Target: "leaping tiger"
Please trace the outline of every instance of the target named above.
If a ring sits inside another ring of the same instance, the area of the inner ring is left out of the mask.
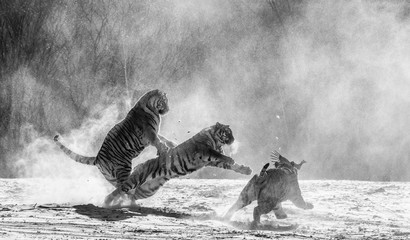
[[[132,200],[143,199],[151,196],[156,193],[159,188],[166,182],[172,178],[176,178],[193,172],[205,166],[210,166],[233,170],[239,173],[249,175],[252,171],[249,167],[236,164],[234,160],[227,156],[223,155],[222,146],[226,144],[229,145],[233,143],[234,139],[232,132],[228,125],[216,123],[216,125],[206,128],[176,147],[171,149],[165,154],[161,155],[156,158],[147,161],[136,166],[133,171],[128,180],[123,183],[119,187],[106,197],[104,202],[104,206],[108,207],[113,205],[117,205],[119,200],[127,195]]]
[[[304,201],[298,183],[297,172],[305,162],[304,160],[299,164],[291,162],[276,151],[274,151],[271,156],[272,159],[275,163],[275,168],[267,170],[269,163],[265,164],[259,175],[256,175],[249,181],[240,194],[236,202],[228,211],[223,218],[229,220],[235,212],[256,200],[258,204],[254,209],[252,227],[256,227],[260,222],[260,218],[262,214],[266,214],[273,210],[277,218],[280,219],[286,218],[287,216],[282,207],[281,202],[289,200],[298,207],[304,209],[313,209],[313,204]]]
[[[160,127],[161,118],[160,115],[164,115],[169,111],[168,100],[166,94],[159,90],[151,90],[141,97],[123,120],[115,125],[108,133],[96,157],[88,157],[82,156],[73,152],[58,141],[59,137],[57,134],[54,138],[55,143],[63,150],[66,155],[78,162],[90,165],[96,165],[105,178],[114,186],[118,186],[128,179],[131,172],[132,163],[132,159],[137,157],[148,145],[152,145],[156,147],[159,156],[170,148],[176,146],[173,142],[158,134]]]

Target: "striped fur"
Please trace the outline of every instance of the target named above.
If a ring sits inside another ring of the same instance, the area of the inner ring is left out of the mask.
[[[105,205],[110,206],[126,195],[130,198],[134,200],[146,198],[152,196],[166,182],[171,179],[191,173],[205,166],[210,166],[233,170],[240,173],[250,175],[252,170],[246,166],[236,164],[233,159],[222,154],[222,146],[226,144],[231,144],[234,140],[231,129],[226,125],[215,123],[217,124],[203,130],[178,146],[169,150],[168,153],[147,161],[137,166],[136,167],[128,180],[126,181],[106,198]]]
[[[267,170],[269,163],[264,165],[261,171],[260,175],[256,175],[249,181],[240,194],[238,199],[234,205],[227,212],[224,217],[225,219],[229,220],[236,211],[250,204],[255,200],[259,201],[257,207],[255,207],[253,217],[254,217],[253,226],[259,223],[261,214],[266,214],[273,210],[278,219],[286,218],[287,217],[286,213],[282,210],[281,202],[288,200],[292,201],[297,207],[304,209],[309,209],[314,208],[312,204],[305,202],[301,194],[298,182],[296,164],[288,160],[275,151],[272,158],[276,161],[275,164],[276,168]],[[297,165],[300,169],[301,164]]]
[[[58,135],[54,137],[56,144],[71,158],[80,163],[91,165],[96,165],[107,180],[115,186],[118,186],[126,180],[127,180],[131,172],[132,159],[137,157],[148,145],[152,145],[156,147],[159,155],[167,151],[169,146],[173,148],[174,144],[158,134],[160,126],[160,115],[166,114],[169,110],[166,94],[158,90],[153,90],[144,94],[123,120],[114,126],[108,133],[96,157],[85,157],[75,153],[70,150],[58,141]]]

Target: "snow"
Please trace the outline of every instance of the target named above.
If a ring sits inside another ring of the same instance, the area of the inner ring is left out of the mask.
[[[7,239],[37,238],[42,239],[86,239],[90,238],[141,239],[156,239],[160,238],[173,239],[262,239],[269,238],[304,239],[308,238],[319,239],[410,239],[410,182],[375,182],[320,180],[299,181],[304,199],[313,204],[315,209],[309,210],[298,209],[289,202],[283,204],[285,211],[289,215],[287,219],[277,220],[273,213],[261,216],[261,226],[256,230],[250,230],[254,203],[237,212],[228,223],[219,219],[236,200],[248,180],[227,180],[177,179],[171,180],[151,198],[138,201],[138,206],[116,209],[100,208],[103,198],[113,189],[98,179],[83,178],[75,179],[53,179],[0,179],[0,238]]]

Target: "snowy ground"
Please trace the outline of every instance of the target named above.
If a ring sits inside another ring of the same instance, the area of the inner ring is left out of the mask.
[[[0,179],[0,238],[5,239],[137,239],[262,239],[270,238],[283,239],[410,239],[410,183],[386,182],[333,181],[300,181],[304,198],[316,207],[312,210],[303,210],[295,208],[289,201],[284,204],[285,211],[289,214],[286,220],[276,220],[273,213],[262,216],[262,226],[257,230],[249,230],[254,204],[236,213],[230,222],[224,222],[217,220],[234,202],[247,180],[211,180],[181,179],[171,180],[154,197],[139,202],[140,207],[115,209],[104,209],[99,206],[108,189],[92,179],[63,180],[59,179]]]

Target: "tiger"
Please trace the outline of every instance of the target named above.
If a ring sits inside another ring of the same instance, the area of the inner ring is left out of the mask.
[[[232,144],[234,141],[233,133],[229,126],[217,122],[215,125],[205,128],[191,138],[171,149],[165,154],[149,160],[136,166],[127,181],[124,182],[105,198],[103,206],[110,207],[120,205],[122,200],[127,198],[133,201],[150,197],[156,193],[168,180],[189,174],[204,167],[209,166],[232,170],[245,175],[250,175],[252,171],[250,167],[236,164],[232,158],[223,154],[222,146]]]
[[[59,134],[54,137],[55,143],[62,149],[64,153],[77,162],[89,165],[96,165],[107,181],[114,186],[120,186],[123,182],[127,180],[131,172],[132,164],[132,159],[135,158],[149,145],[156,147],[158,155],[166,152],[170,147],[175,147],[176,144],[162,136],[158,133],[160,128],[161,116],[165,114],[169,111],[168,99],[165,93],[157,89],[146,92],[128,113],[124,119],[111,128],[104,140],[96,157],[85,157],[73,152],[69,149],[59,142]]]
[[[301,194],[297,176],[298,171],[305,162],[304,160],[299,164],[291,162],[276,151],[274,151],[271,156],[272,159],[275,163],[275,168],[267,170],[270,164],[268,163],[263,166],[259,175],[254,175],[241,192],[237,200],[222,218],[225,220],[230,220],[234,213],[240,209],[250,204],[256,199],[258,204],[254,209],[252,227],[256,227],[260,222],[260,218],[262,214],[266,214],[273,210],[277,219],[282,219],[287,218],[287,214],[283,210],[281,203],[287,200],[289,200],[296,206],[302,209],[312,209],[313,207],[312,203],[305,202]]]

